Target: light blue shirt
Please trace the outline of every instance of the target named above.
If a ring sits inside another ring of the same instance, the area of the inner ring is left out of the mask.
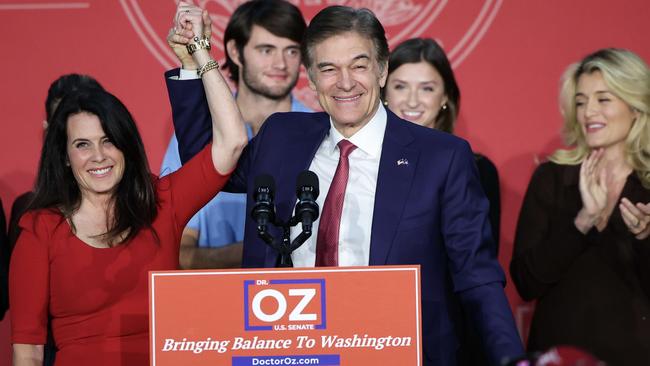
[[[220,192],[189,220],[187,227],[199,231],[198,247],[221,247],[236,242],[243,241],[245,221],[247,216],[246,209],[246,194],[224,192]],[[160,175],[164,176],[180,168],[181,164],[176,137],[173,133],[163,159]],[[313,112],[296,99],[292,97],[291,111],[296,112]],[[253,137],[251,126],[247,124],[246,128],[249,140]]]

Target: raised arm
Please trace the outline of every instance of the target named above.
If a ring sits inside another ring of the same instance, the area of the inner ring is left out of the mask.
[[[166,40],[181,64],[183,68],[170,70],[165,73],[165,80],[168,91],[172,112],[175,134],[178,144],[175,148],[183,165],[194,156],[207,144],[211,141],[212,135],[210,111],[207,104],[205,93],[201,80],[196,74],[198,67],[187,50],[186,46],[188,39],[193,37],[193,32],[189,32],[187,37],[183,37],[178,34],[178,29],[175,25],[170,30]],[[211,30],[211,24],[209,16],[203,23],[203,36],[210,40]]]
[[[206,100],[205,93],[201,79],[178,80],[179,69],[174,69],[165,73],[165,80],[169,96],[175,133],[178,143],[178,153],[182,164],[184,164],[202,150],[212,139],[211,121],[210,112]]]
[[[215,168],[218,172],[223,174],[231,172],[235,167],[238,159],[247,142],[247,137],[242,117],[227,83],[219,71],[215,61],[211,59],[208,49],[199,47],[192,55],[194,61],[198,67],[198,71],[203,83],[206,98],[210,113],[212,124],[212,157]],[[209,21],[208,12],[194,6],[180,1],[176,15],[175,38],[179,43],[190,44],[196,44],[203,36],[204,23]]]

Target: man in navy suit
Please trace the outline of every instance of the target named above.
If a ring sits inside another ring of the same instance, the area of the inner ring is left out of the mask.
[[[457,137],[404,121],[382,106],[379,92],[386,82],[388,47],[383,27],[370,11],[334,5],[323,10],[312,19],[301,46],[303,61],[308,71],[311,87],[315,90],[324,113],[278,113],[269,117],[258,134],[247,147],[226,188],[231,191],[248,193],[247,211],[251,210],[255,177],[270,173],[277,183],[275,201],[278,217],[284,220],[290,218],[296,202],[295,179],[305,168],[314,171],[319,177],[321,193],[317,201],[322,208],[339,165],[341,140],[346,140],[355,147],[349,155],[348,175],[340,218],[335,265],[420,264],[421,270],[424,365],[455,365],[458,345],[455,326],[459,302],[476,322],[492,366],[524,353],[503,289],[504,275],[490,247],[491,234],[488,219],[488,202],[481,188],[471,150],[467,142]],[[167,81],[182,158],[187,159],[205,145],[211,135],[209,114],[200,82],[171,80],[168,76]],[[277,253],[258,238],[255,221],[248,217],[244,240],[243,263],[245,267],[271,267],[276,263]],[[321,253],[315,234],[291,255],[295,266],[315,266]],[[313,232],[318,232],[322,217],[314,223]],[[298,229],[291,230],[292,239],[298,235]],[[271,231],[277,238],[282,234]]]

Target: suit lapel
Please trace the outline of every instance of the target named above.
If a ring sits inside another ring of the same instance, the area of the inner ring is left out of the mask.
[[[284,158],[279,169],[274,170],[279,172],[279,175],[274,177],[276,181],[276,210],[277,217],[284,221],[290,218],[293,214],[293,209],[297,198],[295,192],[297,175],[304,170],[308,169],[318,149],[329,130],[329,118],[327,114],[323,113],[313,113],[306,115],[310,118],[300,123],[304,123],[304,128],[290,133],[293,137],[285,146],[277,146],[278,149],[282,149]],[[278,254],[272,249],[267,246],[266,265],[271,267],[275,266],[275,261]]]
[[[377,181],[371,238],[369,265],[385,265],[393,242],[399,222],[402,216],[411,187],[418,161],[419,151],[407,146],[413,141],[413,137],[405,123],[387,109],[388,117],[386,131],[383,143]]]

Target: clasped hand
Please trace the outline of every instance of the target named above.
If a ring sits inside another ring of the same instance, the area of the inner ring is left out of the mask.
[[[591,152],[581,165],[580,171],[579,188],[583,206],[576,217],[574,222],[576,226],[581,232],[586,233],[594,226],[600,224],[603,220],[607,220],[608,197],[609,189],[607,183],[608,174],[606,170],[598,165],[603,155],[603,150],[599,149]],[[619,207],[623,220],[629,231],[635,235],[637,239],[641,240],[647,238],[650,234],[650,203],[645,204],[639,203],[634,204],[626,198],[622,198]]]
[[[211,35],[211,20],[207,11],[193,5],[180,1],[178,5],[173,24],[168,34],[167,39],[168,44],[181,62],[183,69],[188,70],[194,70],[198,69],[198,65],[187,50],[186,45],[193,41],[193,37],[201,37],[210,39]]]
[[[637,239],[642,240],[647,238],[650,234],[650,203],[642,204],[644,203],[638,203],[634,204],[626,198],[622,198],[619,207],[623,220],[631,233],[635,235]]]

